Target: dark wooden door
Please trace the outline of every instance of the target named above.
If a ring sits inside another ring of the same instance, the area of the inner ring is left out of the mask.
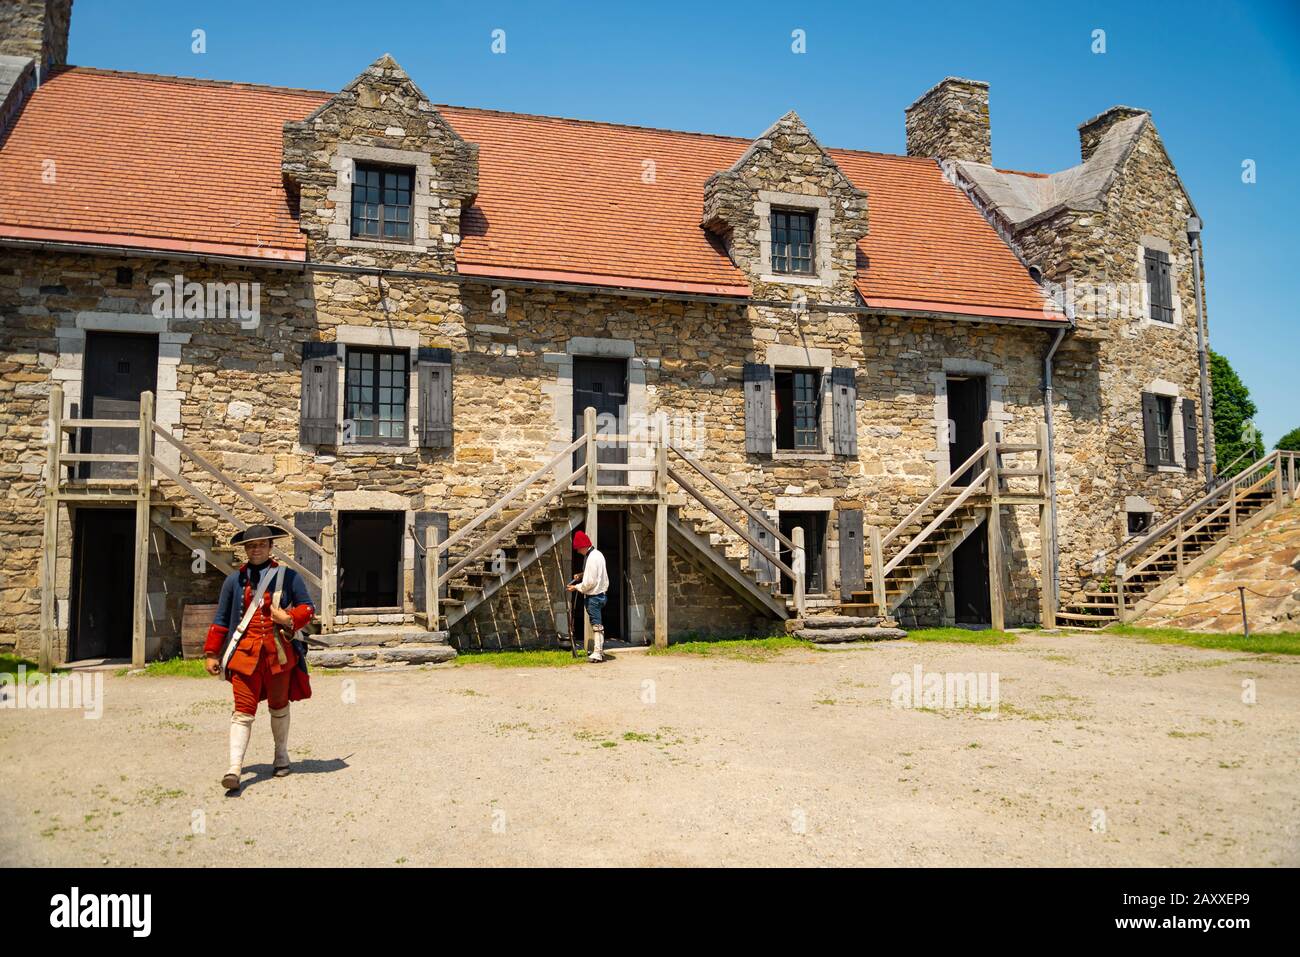
[[[955,549],[952,559],[955,615],[955,622],[962,624],[988,624],[991,620],[987,539],[987,524],[982,524],[963,542]]]
[[[339,514],[339,604],[342,609],[393,609],[401,607],[402,555],[402,539],[405,517],[401,512],[345,512]]]
[[[968,459],[983,442],[983,430],[987,412],[986,386],[984,377],[948,377],[947,382],[950,469],[955,469]],[[979,463],[959,476],[954,485],[967,486],[979,470]]]
[[[141,392],[157,390],[158,339],[156,335],[95,332],[87,332],[83,368],[83,384],[80,416],[90,418],[138,420]],[[83,429],[78,435],[78,449],[83,452],[102,453],[135,453],[138,449],[138,432],[127,429]],[[79,474],[84,478],[128,478],[136,475],[136,466],[130,463],[95,463],[82,463]]]
[[[93,658],[130,658],[132,651],[132,623],[135,513],[133,509],[109,509],[81,508],[76,510],[74,520],[71,619],[74,627],[70,636],[69,661]]]
[[[627,434],[627,360],[578,357],[574,359],[573,378],[574,439],[583,434],[583,420],[585,408],[591,407],[596,410],[598,431],[604,434]],[[628,463],[627,443],[602,441],[597,450],[597,463]],[[620,471],[600,471],[598,478],[599,485],[627,485],[628,472]],[[579,448],[575,454],[574,467],[579,467],[585,460],[585,448]]]

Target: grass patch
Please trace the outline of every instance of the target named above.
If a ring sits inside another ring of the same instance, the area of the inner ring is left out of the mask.
[[[144,676],[157,677],[168,677],[175,676],[197,678],[212,678],[205,670],[205,659],[185,659],[179,657],[170,659],[148,663],[143,670]],[[116,672],[119,677],[127,674],[132,670],[124,667]]]
[[[769,660],[787,650],[797,648],[821,651],[814,643],[787,635],[763,638],[722,639],[708,640],[685,640],[673,643],[664,649],[649,647],[648,655],[667,655],[682,654],[750,661],[762,661]]]
[[[985,630],[974,630],[952,627],[919,629],[908,631],[907,640],[922,642],[936,642],[993,645],[1007,644],[1016,642],[1020,636],[1005,631]]]
[[[39,672],[39,666],[37,662],[13,654],[3,653],[0,657],[0,673],[7,673],[15,676],[13,680],[17,680],[19,666],[26,668],[24,675],[26,681],[30,683]],[[65,673],[67,668],[54,668],[52,673]]]
[[[1300,655],[1300,633],[1292,632],[1273,634],[1252,634],[1249,639],[1237,634],[1196,632],[1171,628],[1144,628],[1121,624],[1115,624],[1103,629],[1104,633],[1120,635],[1158,644],[1175,644],[1199,648],[1267,654]]]
[[[461,651],[453,662],[457,666],[482,665],[500,668],[531,667],[562,667],[586,662],[586,656],[574,657],[569,650],[538,650],[501,651]]]

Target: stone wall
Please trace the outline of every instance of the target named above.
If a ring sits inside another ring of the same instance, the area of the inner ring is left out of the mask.
[[[73,0],[9,0],[0,6],[0,55],[19,56],[36,60],[43,79],[50,70],[66,64],[69,27]]]
[[[905,112],[907,155],[971,161],[988,164],[992,163],[989,109],[989,85],[985,82],[949,77],[939,83],[916,100]]]

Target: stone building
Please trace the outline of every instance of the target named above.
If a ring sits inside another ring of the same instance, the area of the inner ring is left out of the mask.
[[[616,573],[611,636],[645,643],[665,610],[671,635],[764,633],[791,616],[788,544],[803,534],[808,613],[870,606],[872,528],[885,536],[881,559],[899,555],[933,518],[937,529],[888,582],[888,614],[907,623],[989,622],[997,605],[1007,624],[1034,624],[1057,610],[1050,568],[1067,599],[1090,559],[1174,508],[1200,488],[1196,322],[1186,221],[1194,211],[1147,113],[1119,106],[1081,125],[1082,165],[1049,176],[992,167],[987,84],[948,78],[906,110],[907,156],[825,148],[792,111],[753,140],[435,105],[391,57],[383,55],[337,94],[66,66],[70,0],[20,0],[0,16],[0,345],[0,646],[35,655],[45,628],[56,660],[129,654],[132,616],[144,615],[149,655],[174,653],[185,605],[210,602],[233,556],[219,548],[255,498],[302,532],[288,556],[317,577],[335,640],[321,661],[435,661],[444,652],[411,636],[433,630],[459,648],[555,643],[568,629],[569,534],[587,520],[586,501],[567,491],[456,573],[479,539],[534,501],[550,477],[478,527],[478,517],[558,455],[555,478],[586,460],[560,455],[584,432],[583,409],[596,408],[603,432],[652,438],[601,445],[599,541]],[[673,485],[665,597],[656,607],[656,447],[667,436],[715,509]],[[56,421],[139,419],[143,392],[154,395],[153,486],[142,495],[132,484],[137,432]],[[990,457],[954,476],[986,439],[985,423],[1007,448],[1002,504],[975,493],[944,515]],[[448,552],[439,621],[428,621],[423,543],[430,528],[444,541],[471,527]],[[1055,503],[1046,495],[1044,374],[1051,365]],[[1137,290],[1135,302],[1081,308],[1076,290]],[[1056,555],[1041,534],[1055,511]],[[132,574],[137,538],[148,574]]]

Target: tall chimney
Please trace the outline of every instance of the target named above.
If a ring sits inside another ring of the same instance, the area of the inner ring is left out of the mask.
[[[5,0],[0,5],[0,55],[19,57],[36,61],[37,70],[42,82],[51,71],[66,64],[70,21],[73,0]]]
[[[1086,162],[1095,150],[1107,131],[1117,123],[1147,113],[1148,111],[1121,105],[1117,105],[1080,124],[1078,128],[1082,160]]]
[[[991,146],[989,112],[989,85],[985,82],[949,76],[921,96],[905,111],[907,155],[962,160],[991,164]]]

